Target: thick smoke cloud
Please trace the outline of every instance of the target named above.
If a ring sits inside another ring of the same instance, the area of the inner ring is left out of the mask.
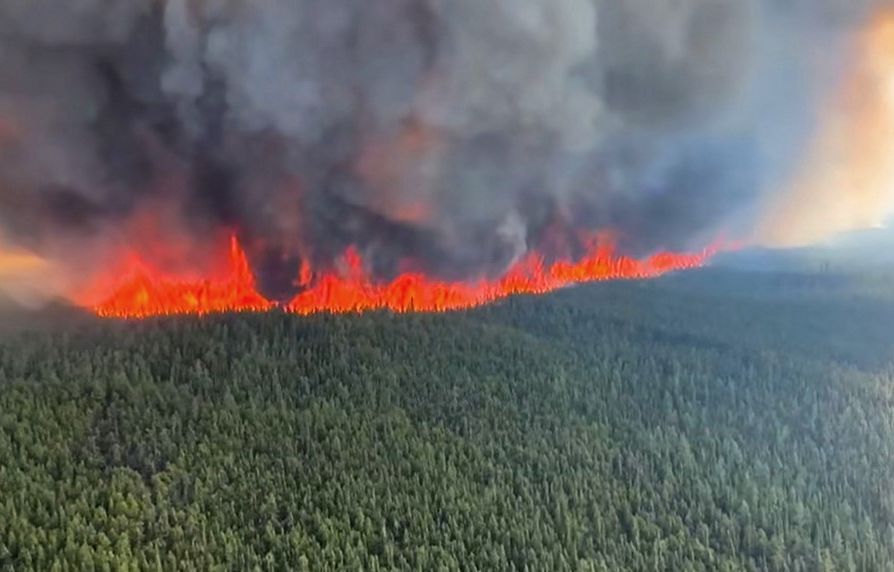
[[[750,209],[784,172],[809,133],[819,95],[835,81],[837,48],[876,5],[870,2],[771,0],[197,0],[7,0],[0,4],[0,230],[16,243],[79,267],[102,260],[104,251],[123,242],[152,242],[152,232],[173,235],[199,245],[232,228],[243,236],[257,265],[270,275],[291,277],[302,258],[326,266],[349,244],[358,245],[379,275],[388,275],[409,258],[426,270],[455,278],[501,271],[530,248],[573,242],[577,230],[615,229],[623,248],[635,252],[700,245],[723,229],[748,224]]]

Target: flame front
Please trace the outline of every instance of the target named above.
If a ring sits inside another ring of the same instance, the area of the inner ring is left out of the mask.
[[[301,284],[305,289],[282,307],[287,312],[304,315],[319,313],[344,313],[386,310],[397,312],[442,312],[473,308],[515,295],[545,293],[574,284],[607,280],[655,278],[668,272],[699,267],[713,254],[714,248],[695,254],[663,252],[642,260],[617,255],[612,246],[593,242],[587,256],[576,262],[562,261],[547,263],[541,255],[532,253],[512,267],[502,278],[472,282],[446,282],[418,273],[405,273],[386,283],[377,282],[365,271],[364,262],[357,249],[350,248],[344,253],[345,269],[342,273],[326,272],[316,276],[306,264],[301,267]],[[185,280],[170,277],[154,269],[137,256],[131,256],[129,270],[120,284],[108,289],[113,293],[92,308],[98,316],[120,318],[142,318],[167,315],[204,315],[214,313],[270,310],[277,305],[259,294],[247,257],[236,238],[232,238],[226,276],[216,279]]]
[[[298,295],[286,307],[287,311],[305,315],[324,312],[341,313],[387,310],[398,312],[440,312],[467,309],[491,303],[510,296],[526,294],[544,294],[573,284],[612,280],[654,278],[672,271],[701,267],[713,253],[713,248],[698,254],[659,253],[643,261],[617,255],[611,246],[594,246],[586,257],[577,262],[561,261],[547,265],[540,254],[531,254],[517,264],[501,279],[480,281],[473,283],[443,282],[415,273],[402,274],[389,283],[376,284],[364,273],[362,260],[355,250],[349,250],[345,256],[349,269],[345,277],[327,273],[311,288]]]
[[[230,245],[227,274],[219,279],[183,280],[172,278],[153,268],[138,256],[131,256],[130,263],[131,269],[123,283],[114,289],[112,295],[92,308],[97,314],[104,317],[131,318],[144,318],[153,316],[185,314],[204,315],[214,313],[250,311],[266,311],[275,305],[259,293],[245,253],[234,236]]]

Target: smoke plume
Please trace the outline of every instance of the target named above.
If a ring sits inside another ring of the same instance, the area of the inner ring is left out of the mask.
[[[822,107],[850,64],[849,45],[881,3],[844,1],[722,0],[379,0],[5,0],[0,6],[0,230],[8,246],[48,260],[70,279],[92,275],[123,247],[147,253],[158,262],[188,269],[208,264],[206,253],[228,233],[239,233],[269,292],[288,291],[302,261],[332,267],[347,246],[356,245],[376,276],[388,277],[409,263],[431,274],[454,278],[499,274],[531,248],[573,252],[580,231],[613,230],[622,249],[634,253],[703,246],[720,232],[747,234],[765,214],[761,209],[791,175],[824,111]]]

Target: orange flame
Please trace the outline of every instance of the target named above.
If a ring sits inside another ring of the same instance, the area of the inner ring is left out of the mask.
[[[471,283],[442,281],[417,273],[403,273],[389,283],[377,283],[365,272],[363,259],[354,247],[344,253],[345,270],[341,273],[327,272],[317,277],[306,263],[302,265],[299,284],[307,288],[283,307],[287,312],[303,315],[319,313],[348,313],[382,310],[398,312],[442,312],[473,308],[515,295],[545,293],[578,283],[613,280],[654,278],[669,272],[702,266],[717,249],[711,248],[697,254],[662,252],[643,260],[617,255],[610,244],[598,244],[594,241],[587,256],[577,262],[561,261],[547,264],[541,255],[533,253],[519,262],[502,278]],[[259,294],[245,253],[234,236],[231,241],[228,275],[221,279],[181,280],[167,276],[136,256],[130,257],[128,277],[105,301],[92,308],[101,317],[130,318],[185,314],[202,315],[214,313],[270,310],[277,305]]]
[[[343,277],[329,272],[317,280],[314,286],[295,297],[285,308],[289,312],[305,315],[324,312],[343,313],[383,310],[398,312],[440,312],[473,308],[515,295],[528,294],[542,294],[578,283],[613,280],[654,278],[671,271],[695,268],[703,265],[715,250],[709,249],[699,254],[659,253],[645,260],[640,260],[616,255],[612,246],[593,246],[588,255],[578,262],[560,261],[547,265],[541,255],[531,254],[518,263],[501,279],[480,281],[476,283],[442,282],[417,273],[406,273],[385,284],[375,284],[364,271],[362,258],[356,250],[350,248],[344,256],[349,270]]]
[[[128,278],[104,301],[92,308],[99,315],[105,317],[130,318],[143,318],[152,316],[186,314],[204,315],[214,313],[248,311],[265,311],[275,306],[257,292],[255,280],[246,256],[237,239],[233,237],[230,244],[229,261],[226,275],[220,279],[184,280],[169,277],[144,261],[137,255],[130,256]]]

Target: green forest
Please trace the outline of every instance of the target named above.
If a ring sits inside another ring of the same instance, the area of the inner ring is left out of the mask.
[[[24,570],[571,571],[894,571],[894,306],[890,277],[765,273],[708,269],[653,281],[594,284],[452,314],[388,314],[299,317],[277,313],[122,322],[79,319],[0,337],[0,571]]]

